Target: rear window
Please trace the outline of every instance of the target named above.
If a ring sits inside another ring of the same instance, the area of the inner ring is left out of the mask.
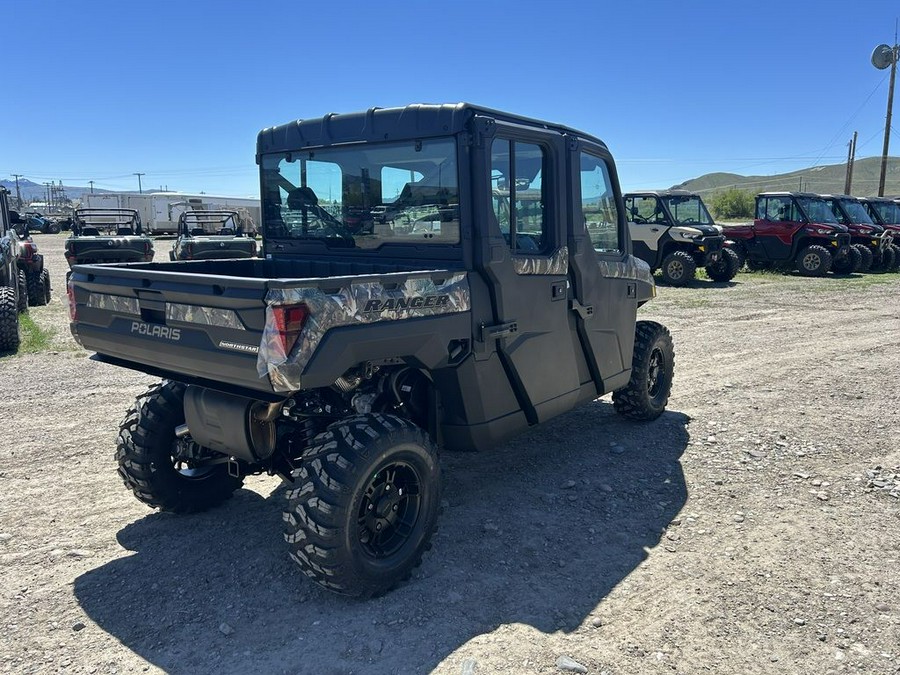
[[[322,240],[330,246],[363,249],[376,248],[386,243],[457,244],[460,236],[458,171],[456,143],[453,137],[392,143],[355,145],[328,149],[266,155],[262,159],[263,208],[265,236],[272,239]]]

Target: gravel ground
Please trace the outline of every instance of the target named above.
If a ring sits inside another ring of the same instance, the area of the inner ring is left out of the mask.
[[[0,440],[0,668],[3,672],[143,673],[558,673],[900,673],[900,387],[900,275],[843,279],[741,274],[730,284],[666,288],[640,313],[669,325],[677,348],[676,382],[668,413],[652,424],[635,425],[619,420],[607,398],[576,410],[486,454],[443,455],[446,507],[434,545],[411,582],[373,602],[348,601],[315,588],[287,557],[280,533],[282,492],[278,479],[255,477],[222,508],[187,518],[154,513],[132,498],[116,475],[113,454],[117,426],[132,399],[153,381],[148,376],[91,362],[68,335],[61,236],[37,235],[54,276],[52,305],[30,310],[37,324],[55,331],[50,352],[0,358],[0,410],[8,428]]]

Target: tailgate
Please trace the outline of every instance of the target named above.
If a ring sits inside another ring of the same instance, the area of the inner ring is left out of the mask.
[[[256,362],[266,314],[266,280],[260,279],[158,271],[117,266],[75,265],[70,283],[70,306],[74,299],[75,313],[71,327],[74,336],[85,348],[143,370],[154,370],[165,376],[184,381],[207,380],[272,393],[268,379],[258,377]]]

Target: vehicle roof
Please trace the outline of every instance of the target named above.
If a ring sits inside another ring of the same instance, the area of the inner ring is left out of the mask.
[[[835,199],[846,200],[859,201],[859,198],[851,195],[841,194],[822,194],[821,197],[829,199]]]
[[[326,146],[334,143],[383,141],[387,140],[446,136],[465,131],[473,116],[482,115],[506,122],[575,135],[607,148],[601,140],[588,134],[559,124],[547,122],[468,103],[461,102],[450,104],[415,104],[393,108],[371,108],[365,111],[346,113],[330,113],[321,117],[295,121],[261,130],[257,139],[257,156],[265,153],[296,150],[306,147]]]
[[[770,196],[786,196],[810,198],[820,198],[823,196],[817,193],[805,192],[779,191],[770,191],[756,194],[757,197]]]
[[[623,197],[634,196],[655,196],[659,197],[680,196],[693,196],[700,197],[698,193],[686,190],[674,189],[667,190],[652,190],[630,191],[624,194]]]
[[[868,196],[864,197],[857,198],[861,201],[870,202],[877,202],[894,203],[898,199],[897,197],[879,196]]]

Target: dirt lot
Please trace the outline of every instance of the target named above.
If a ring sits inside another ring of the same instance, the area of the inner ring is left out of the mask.
[[[254,478],[224,507],[198,516],[176,517],[154,513],[132,498],[116,475],[113,454],[117,426],[131,400],[153,380],[145,375],[94,363],[69,337],[64,299],[62,236],[36,236],[53,270],[54,302],[31,313],[39,325],[55,329],[51,352],[0,358],[0,408],[6,429],[0,439],[0,670],[11,672],[138,673],[552,673],[581,664],[589,673],[900,673],[900,286],[900,275],[818,279],[742,274],[730,285],[666,289],[640,313],[670,326],[676,342],[676,384],[667,415],[644,426],[622,422],[606,398],[564,416],[488,454],[443,456],[447,506],[432,550],[411,582],[374,602],[349,601],[314,588],[287,557],[280,533],[282,492],[276,478]]]

